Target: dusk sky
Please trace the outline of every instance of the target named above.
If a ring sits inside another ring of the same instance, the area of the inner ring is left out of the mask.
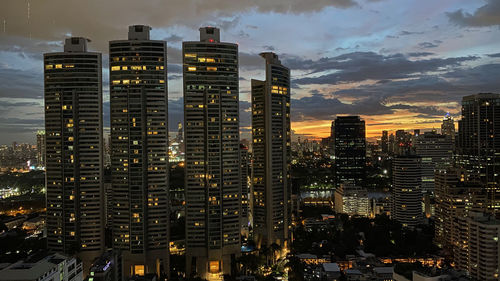
[[[444,115],[448,112],[457,118],[462,96],[482,92],[500,92],[500,0],[175,0],[171,1],[151,0],[142,1],[132,0],[111,1],[105,0],[76,1],[70,0],[1,0],[0,8],[0,145],[14,141],[35,143],[35,130],[43,128],[43,52],[62,51],[62,40],[69,36],[83,36],[91,39],[90,50],[103,52],[103,78],[104,84],[105,126],[109,128],[108,40],[126,39],[129,24],[148,24],[153,27],[151,39],[168,40],[170,130],[175,132],[177,123],[182,121],[182,86],[181,41],[199,40],[198,27],[209,25],[221,28],[221,41],[239,43],[240,59],[240,124],[247,139],[250,123],[250,78],[262,79],[264,74],[264,60],[257,55],[263,51],[276,51],[284,64],[292,69],[292,131],[315,138],[329,136],[331,120],[337,115],[361,115],[367,122],[367,137],[379,136],[383,130],[438,128]]]

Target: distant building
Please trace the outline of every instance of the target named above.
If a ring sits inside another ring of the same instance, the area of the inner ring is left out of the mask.
[[[370,216],[370,200],[366,189],[360,187],[347,184],[341,184],[341,186],[336,189],[334,197],[335,197],[335,211],[338,213],[344,213],[349,215]]]
[[[455,139],[455,126],[453,117],[448,113],[447,113],[443,119],[443,121],[441,127],[441,134],[449,137],[452,138],[453,142]]]
[[[83,261],[86,271],[91,262],[102,253],[104,247],[103,182],[103,164],[102,75],[101,54],[87,51],[87,38],[73,37],[65,40],[64,52],[44,53],[44,70],[46,154],[47,223],[47,248],[52,251],[71,255],[76,254]]]
[[[412,155],[394,157],[393,162],[393,170],[392,205],[391,217],[399,222],[406,227],[413,227],[421,223],[423,218],[422,205],[422,193],[421,188],[422,182],[421,157]]]
[[[365,125],[365,121],[358,116],[343,116],[336,118],[335,123],[335,174],[336,186],[338,187],[343,183],[348,183],[360,186],[363,184],[365,176],[366,158],[366,146]]]
[[[326,281],[338,281],[341,276],[341,272],[339,267],[337,263],[323,263],[322,266],[322,270],[321,272]]]
[[[251,216],[251,203],[250,205],[251,196],[250,191],[249,176],[252,176],[249,174],[250,168],[249,170],[250,163],[248,147],[240,143],[240,158],[241,188],[242,192],[241,197],[241,229],[242,235],[248,237],[249,233],[249,227]]]
[[[434,189],[434,175],[436,166],[451,164],[453,153],[453,143],[450,137],[432,132],[427,132],[420,135],[415,138],[414,143],[416,154],[422,158],[422,191],[424,192],[433,193]]]
[[[49,255],[40,253],[31,256],[25,260],[14,263],[0,271],[0,281],[83,281],[83,267],[82,262],[78,261],[77,258],[70,258],[60,254],[49,254]]]
[[[457,230],[455,233],[454,262],[457,268],[462,270],[466,270],[474,280],[498,280],[500,271],[500,246],[499,242],[500,232],[500,221],[488,214],[472,212],[467,217],[458,217],[454,226]]]
[[[38,130],[36,135],[37,141],[37,147],[36,145],[37,151],[37,166],[40,167],[45,167],[46,163],[46,139],[45,130]]]
[[[388,154],[389,152],[389,140],[388,131],[384,131],[386,130],[382,131],[381,144],[381,149],[383,154]]]

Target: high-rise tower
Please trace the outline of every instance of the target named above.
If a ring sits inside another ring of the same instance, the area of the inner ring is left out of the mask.
[[[235,259],[240,253],[241,181],[239,159],[239,87],[238,64],[238,45],[231,43],[220,42],[220,29],[212,27],[202,27],[200,31],[200,41],[183,42],[184,114],[186,176],[185,180],[186,216],[186,272],[188,276],[198,275],[206,279],[221,279],[223,274],[231,274]]]
[[[423,197],[421,189],[422,182],[421,161],[422,163],[421,157],[413,155],[401,155],[403,156],[398,156],[393,159],[393,177],[392,204],[391,217],[399,222],[406,227],[414,227],[422,222],[422,197]]]
[[[46,163],[46,135],[44,130],[39,130],[36,135],[37,141],[37,166],[40,167],[45,167]]]
[[[336,187],[340,186],[340,184],[348,182],[355,185],[362,185],[365,176],[366,158],[366,148],[365,125],[365,121],[358,116],[339,116],[335,121],[335,167]]]
[[[111,147],[113,207],[113,249],[121,250],[123,258],[123,276],[126,277],[132,274],[141,275],[148,273],[164,274],[168,272],[169,246],[168,151],[168,132],[167,111],[168,107],[167,80],[166,41],[150,40],[150,27],[141,25],[129,26],[128,40],[118,40],[109,42],[110,54],[109,62],[110,72]]]
[[[481,181],[486,184],[497,185],[500,183],[500,94],[478,94],[464,97],[462,101],[462,117],[459,121],[459,128],[457,148],[457,153],[463,166],[473,174],[478,175]]]
[[[282,65],[276,54],[269,52],[260,54],[265,59],[266,81],[252,80],[252,129],[254,162],[253,163],[253,193],[254,231],[258,245],[263,244],[269,246],[274,243],[286,248],[290,242],[291,212],[291,188],[290,169],[291,161],[290,96],[290,70]]]
[[[50,53],[44,54],[45,100],[46,165],[47,209],[47,249],[66,254],[77,254],[84,263],[84,268],[88,269],[92,261],[101,254],[104,246],[103,181],[102,83],[102,75],[101,54],[87,51],[88,38],[75,37],[66,39],[63,52]]]

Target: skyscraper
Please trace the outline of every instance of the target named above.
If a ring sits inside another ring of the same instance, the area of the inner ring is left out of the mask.
[[[45,167],[46,163],[46,135],[44,130],[38,130],[36,135],[37,139],[37,166],[40,167]]]
[[[290,237],[291,217],[291,181],[290,176],[291,154],[290,111],[290,70],[282,65],[276,54],[269,52],[259,54],[265,59],[266,81],[251,80],[252,94],[252,126],[253,148],[253,198],[254,232],[257,244],[269,246],[274,243],[284,248],[288,247]]]
[[[202,27],[200,31],[200,41],[183,42],[183,59],[185,152],[186,235],[186,272],[188,276],[198,275],[206,279],[220,279],[223,274],[231,274],[235,259],[240,253],[241,180],[239,158],[239,87],[238,64],[238,46],[232,43],[220,42],[220,29],[212,27]]]
[[[365,121],[361,120],[359,116],[342,116],[335,119],[335,166],[336,186],[340,186],[340,184],[348,182],[355,185],[362,186],[365,174],[366,158],[366,148],[365,125]]]
[[[440,165],[450,164],[452,162],[453,148],[453,143],[450,137],[432,132],[427,132],[416,137],[414,141],[414,147],[418,156],[422,157],[422,191],[432,193],[434,190],[434,182],[435,168]]]
[[[240,144],[240,162],[241,184],[241,188],[242,192],[241,197],[241,231],[242,235],[248,237],[249,233],[249,223],[251,218],[250,201],[249,203],[250,197],[250,187],[248,183],[249,172],[249,167],[250,163],[248,147],[243,144]]]
[[[141,275],[148,273],[155,273],[161,275],[168,272],[169,247],[168,148],[168,134],[167,109],[168,105],[167,88],[167,80],[166,41],[150,40],[150,26],[135,25],[129,27],[128,40],[116,40],[109,43],[111,134],[111,154],[113,205],[112,229],[113,235],[113,248],[122,252],[124,277],[134,274]]]
[[[104,246],[103,181],[102,85],[101,53],[87,52],[87,38],[73,37],[65,40],[64,52],[48,53],[44,54],[45,100],[46,165],[47,209],[47,245],[49,250],[69,254],[77,254],[82,260],[86,270],[95,257],[100,255]]]
[[[422,222],[422,197],[421,184],[422,180],[421,169],[421,157],[412,155],[404,155],[393,158],[393,178],[392,203],[393,207],[391,213],[392,218],[398,221],[405,227],[413,227]]]
[[[494,185],[500,183],[500,94],[478,94],[464,97],[462,101],[462,117],[459,123],[459,127],[457,151],[462,165],[473,174],[479,175],[481,181],[486,184],[490,184]]]
[[[443,121],[441,127],[441,134],[444,135],[451,137],[454,141],[455,137],[455,126],[453,117],[448,113],[447,113],[443,119]]]
[[[384,131],[386,130],[382,131],[381,144],[381,150],[383,154],[387,154],[389,151],[389,142],[388,131]]]

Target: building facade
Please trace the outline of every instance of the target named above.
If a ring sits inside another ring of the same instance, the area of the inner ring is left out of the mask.
[[[36,135],[37,141],[37,166],[40,167],[45,167],[46,163],[46,138],[45,131],[43,130],[39,130]]]
[[[413,227],[421,223],[423,218],[422,205],[422,194],[421,187],[422,183],[421,162],[421,157],[412,155],[397,156],[393,160],[393,177],[392,204],[391,217],[401,223],[405,227]]]
[[[73,37],[65,40],[64,51],[44,54],[44,70],[46,153],[47,223],[47,248],[52,251],[71,255],[77,254],[87,267],[94,258],[101,254],[104,246],[103,183],[102,82],[101,54],[87,51],[87,38]]]
[[[241,179],[239,157],[239,87],[238,64],[238,46],[233,43],[220,42],[220,29],[212,27],[202,27],[200,31],[200,41],[183,42],[183,64],[185,156],[186,248],[186,276],[198,276],[205,279],[221,279],[223,274],[233,274],[236,257],[240,254],[241,202]]]
[[[478,94],[464,97],[462,100],[462,117],[459,121],[459,128],[457,148],[459,159],[462,165],[473,174],[477,174],[482,182],[488,185],[498,185],[500,182],[500,94]]]
[[[289,243],[291,227],[291,181],[290,176],[291,154],[290,105],[290,70],[282,65],[276,54],[269,52],[259,54],[265,59],[266,73],[266,81],[252,79],[251,83],[252,91],[252,127],[253,149],[253,192],[254,232],[258,246],[264,245],[268,246],[275,243],[286,249]]]
[[[435,181],[434,176],[436,167],[442,165],[448,165],[452,163],[453,149],[453,142],[451,137],[433,132],[427,132],[416,137],[413,144],[417,155],[422,158],[422,191],[431,194],[434,192]]]
[[[168,114],[166,41],[150,40],[150,26],[135,25],[129,27],[128,39],[111,41],[109,45],[111,133],[112,204],[112,227],[113,249],[121,251],[123,259],[123,277],[152,273],[158,276],[168,274],[169,244],[169,202],[168,177],[169,173],[168,158]]]
[[[338,213],[344,213],[353,216],[355,215],[367,217],[371,215],[371,208],[370,201],[367,190],[361,187],[351,185],[347,184],[343,184],[335,190],[334,199],[335,197],[335,211]]]
[[[349,183],[360,186],[363,184],[365,175],[366,159],[366,146],[365,121],[358,116],[342,116],[335,119],[335,169],[336,185],[337,187],[344,183]]]
[[[242,192],[241,197],[241,232],[243,236],[248,237],[249,235],[249,230],[251,222],[252,217],[251,212],[250,195],[250,191],[249,176],[251,176],[250,169],[250,161],[248,147],[240,143],[240,162],[241,184],[241,188]]]
[[[458,217],[453,227],[456,228],[454,240],[455,241],[454,254],[454,261],[457,268],[462,270],[466,270],[474,280],[494,281],[499,279],[500,267],[500,247],[499,243],[500,231],[500,221],[488,214],[472,212],[466,217]]]

